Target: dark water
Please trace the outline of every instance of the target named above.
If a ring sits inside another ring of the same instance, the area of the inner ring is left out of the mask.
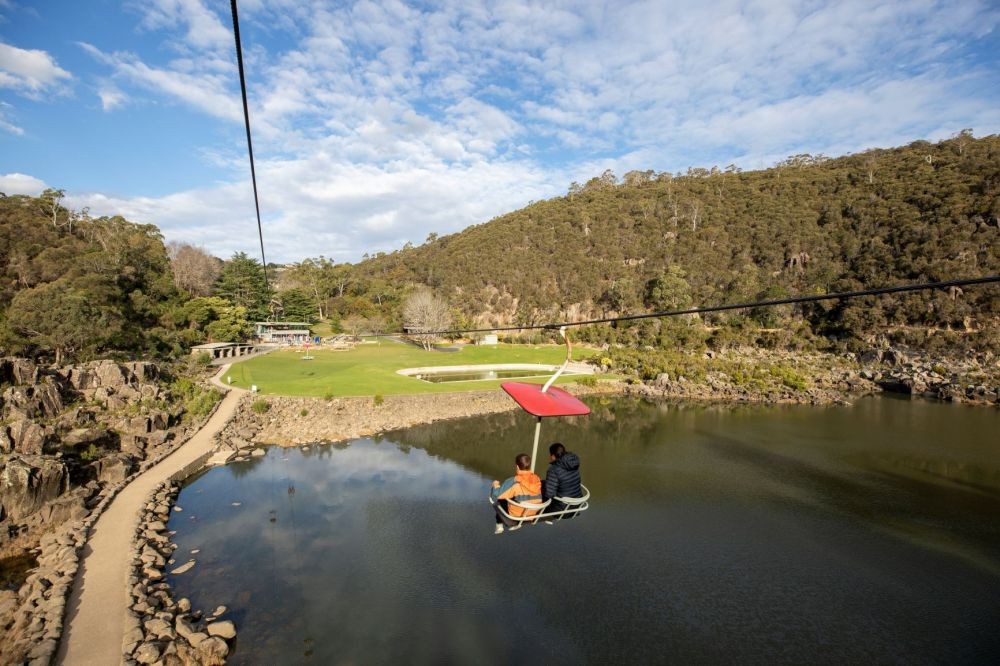
[[[577,520],[495,536],[486,497],[489,480],[510,475],[514,454],[530,446],[532,418],[512,413],[419,427],[348,445],[269,450],[265,458],[208,471],[182,491],[172,522],[181,555],[198,548],[196,568],[169,581],[200,608],[228,605],[240,631],[234,663],[679,663],[1000,663],[1000,410],[887,399],[866,399],[851,407],[725,407],[660,405],[621,400],[594,402],[592,416],[546,421],[542,437],[560,439],[581,456],[593,507]]]

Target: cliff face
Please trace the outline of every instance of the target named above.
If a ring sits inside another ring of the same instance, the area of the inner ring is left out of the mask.
[[[87,511],[88,502],[103,488],[126,478],[142,460],[154,455],[176,437],[184,407],[167,386],[158,365],[144,362],[119,363],[107,360],[62,367],[44,367],[22,358],[1,358],[0,363],[0,547],[0,557],[15,540]]]

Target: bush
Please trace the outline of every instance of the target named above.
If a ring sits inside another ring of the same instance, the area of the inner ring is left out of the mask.
[[[772,377],[779,379],[784,386],[798,390],[805,390],[809,386],[808,379],[795,370],[784,366],[774,366],[769,371]]]
[[[212,355],[206,352],[201,352],[195,356],[195,362],[199,365],[205,367],[210,366],[213,359]]]
[[[88,462],[95,460],[101,457],[102,451],[93,443],[88,446],[86,450],[80,453],[81,460]]]
[[[257,414],[263,414],[270,410],[270,405],[266,399],[260,398],[253,401],[251,407],[252,411]]]
[[[373,398],[373,406],[377,407],[381,406],[384,402],[384,396],[380,393],[376,393]]]
[[[181,377],[170,384],[170,391],[180,399],[184,407],[185,417],[203,417],[208,415],[221,398],[221,394],[213,388],[207,388],[199,385],[189,379]]]
[[[303,408],[300,412],[300,416],[304,418],[308,416],[309,414],[309,410],[305,408]]]
[[[589,387],[591,388],[596,386],[598,382],[598,378],[593,375],[583,375],[576,380],[576,383],[582,386]]]

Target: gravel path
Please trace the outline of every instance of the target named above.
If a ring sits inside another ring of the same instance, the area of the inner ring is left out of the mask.
[[[80,565],[68,602],[64,629],[56,663],[76,666],[110,666],[121,663],[124,632],[128,598],[126,590],[136,518],[155,487],[212,449],[214,435],[222,429],[235,412],[243,391],[233,390],[227,394],[212,417],[194,436],[158,464],[136,478],[117,495],[92,528],[87,542],[82,551]]]

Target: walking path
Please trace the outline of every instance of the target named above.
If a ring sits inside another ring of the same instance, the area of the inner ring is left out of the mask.
[[[91,529],[89,538],[82,551],[80,564],[68,602],[64,629],[56,662],[74,666],[111,666],[121,663],[128,597],[126,589],[132,553],[131,549],[137,516],[154,488],[213,448],[213,436],[223,428],[235,412],[243,391],[230,390],[209,421],[191,438],[158,464],[137,477],[116,496]],[[217,378],[227,370],[225,365],[212,382],[227,389]]]

